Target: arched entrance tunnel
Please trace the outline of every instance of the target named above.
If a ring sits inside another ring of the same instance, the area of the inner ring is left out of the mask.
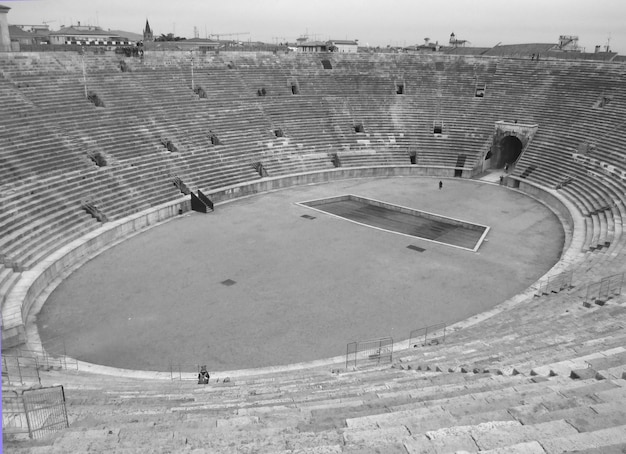
[[[523,145],[521,141],[517,137],[513,136],[507,136],[502,139],[500,143],[498,157],[497,155],[495,168],[503,168],[507,163],[509,166],[512,164],[518,159],[522,151]]]

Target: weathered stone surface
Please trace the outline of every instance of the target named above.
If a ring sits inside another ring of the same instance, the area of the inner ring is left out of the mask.
[[[490,450],[485,451],[481,451],[482,454],[545,454],[545,452],[541,445],[536,441],[532,441],[530,442],[520,443]]]
[[[477,450],[477,447],[470,435],[466,433],[451,435],[440,438],[432,439],[425,435],[414,436],[404,441],[404,446],[409,454],[436,454],[446,452],[466,451],[473,452]]]
[[[541,442],[544,449],[548,454],[554,454],[587,449],[601,448],[605,446],[609,446],[626,443],[626,426],[619,426],[617,427],[590,432],[581,433],[574,435],[549,439]]]
[[[546,438],[550,438],[563,436],[579,433],[576,429],[566,422],[562,420],[558,420],[532,425],[523,425],[503,427],[496,427],[489,430],[473,429],[471,433],[480,449],[486,450],[506,447],[511,444],[515,444],[529,442],[536,440],[540,441]]]
[[[388,444],[399,442],[403,442],[404,438],[410,436],[409,432],[405,427],[402,426],[398,427],[391,427],[372,430],[346,431],[343,435],[345,445],[352,444],[362,446],[372,446]]]

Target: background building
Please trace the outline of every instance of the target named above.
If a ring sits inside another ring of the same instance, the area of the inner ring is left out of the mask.
[[[339,52],[352,53],[356,53],[358,50],[358,40],[331,40],[330,43],[337,48],[333,51]]]
[[[19,51],[23,45],[49,44],[49,36],[50,32],[47,25],[9,25],[9,31],[12,51]]]
[[[104,30],[96,26],[81,26],[79,21],[78,25],[73,25],[68,27],[64,27],[57,31],[50,33],[50,44],[56,45],[65,44],[93,45],[114,46],[120,45],[125,46],[134,44],[132,41],[114,32]]]
[[[306,42],[298,42],[297,46],[298,52],[327,52],[330,45],[326,42],[318,41],[308,41]]]

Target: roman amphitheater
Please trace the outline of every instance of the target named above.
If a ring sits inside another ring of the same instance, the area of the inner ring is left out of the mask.
[[[0,297],[2,308],[3,443],[7,452],[232,453],[626,453],[626,308],[623,286],[626,258],[623,221],[626,217],[626,153],[620,133],[626,133],[626,63],[597,61],[427,54],[220,52],[147,51],[140,57],[70,52],[0,53]],[[444,218],[455,227],[486,226],[477,243],[452,247],[463,233],[414,231],[411,222]],[[362,204],[352,213],[330,213],[332,202]],[[198,384],[197,370],[206,363],[211,374],[209,385]]]

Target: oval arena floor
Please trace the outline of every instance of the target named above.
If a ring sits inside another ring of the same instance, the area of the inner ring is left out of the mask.
[[[107,250],[74,272],[55,289],[36,318],[42,343],[64,341],[67,354],[79,360],[119,368],[167,371],[172,363],[192,371],[196,364],[206,364],[214,371],[281,365],[343,355],[348,342],[392,335],[395,342],[407,339],[412,329],[443,322],[450,324],[489,309],[526,289],[557,262],[563,249],[564,231],[556,216],[547,207],[519,192],[473,180],[446,179],[441,191],[437,179],[408,177],[353,180],[292,188],[258,195],[218,205],[214,214],[187,214],[160,225]],[[352,194],[489,226],[490,230],[478,253],[356,224],[300,206],[298,202],[343,194]],[[408,248],[410,244],[425,251]]]

